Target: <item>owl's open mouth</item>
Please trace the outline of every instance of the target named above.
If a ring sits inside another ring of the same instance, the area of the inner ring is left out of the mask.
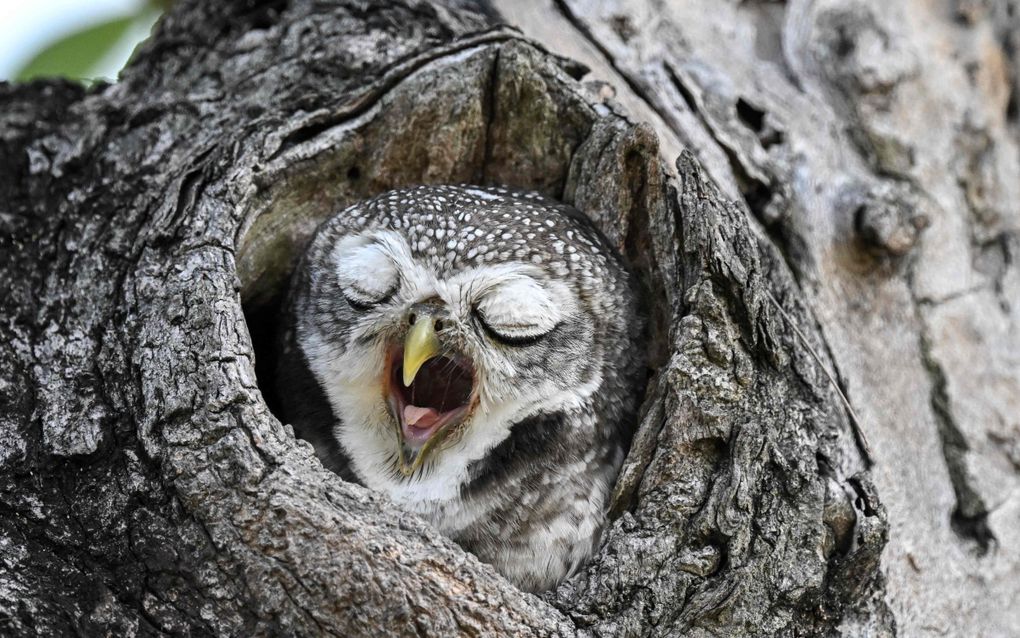
[[[414,462],[423,457],[444,433],[463,420],[471,407],[474,384],[474,369],[469,359],[457,356],[437,356],[424,362],[417,371],[410,385],[404,385],[403,353],[398,351],[391,360],[388,387],[389,403],[395,419],[399,425],[403,446],[403,460],[405,467],[414,470],[420,463]]]

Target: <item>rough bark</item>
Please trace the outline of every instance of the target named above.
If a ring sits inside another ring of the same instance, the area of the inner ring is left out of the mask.
[[[1016,2],[884,3],[843,0],[776,2],[547,2],[446,3],[288,2],[206,3],[178,2],[115,85],[83,89],[55,81],[0,88],[0,512],[0,629],[3,633],[447,635],[1008,635],[1020,632],[1020,429],[1018,132]],[[638,431],[618,484],[605,541],[586,571],[541,597],[525,594],[416,519],[323,469],[305,444],[273,416],[263,369],[274,313],[297,251],[318,222],[349,202],[396,186],[447,182],[496,183],[537,190],[571,203],[592,217],[641,274],[653,328],[648,346],[652,368]]]
[[[533,38],[558,43],[620,88],[622,103],[647,105],[661,135],[664,128],[696,155],[727,196],[742,202],[790,268],[824,338],[842,388],[849,397],[873,451],[875,487],[890,516],[890,538],[881,558],[889,605],[902,635],[1012,635],[1020,633],[1020,480],[1017,447],[1020,436],[1020,279],[1016,260],[1020,227],[1020,69],[1017,65],[1020,7],[1015,1],[889,2],[822,0],[779,2],[535,2],[497,2]]]

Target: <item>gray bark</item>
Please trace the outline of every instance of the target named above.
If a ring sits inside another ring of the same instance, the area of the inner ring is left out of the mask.
[[[569,51],[622,89],[621,102],[648,105],[644,116],[675,136],[667,145],[689,147],[727,196],[745,203],[753,221],[788,263],[873,451],[873,483],[889,515],[890,535],[882,556],[887,601],[902,635],[1020,635],[1020,447],[1020,281],[1016,257],[1020,243],[1020,65],[1020,4],[1011,1],[887,2],[820,0],[787,2],[556,2],[555,20],[534,18],[554,5],[539,1],[501,4],[534,38],[551,41],[553,31],[569,34]]]
[[[83,89],[59,81],[0,87],[0,578],[0,633],[20,634],[651,635],[1020,635],[1020,273],[1017,2],[887,3],[840,0],[773,2],[600,2],[391,3],[290,1],[225,3],[179,2],[115,84]],[[271,412],[262,368],[279,298],[298,251],[318,222],[350,202],[402,185],[452,182],[505,184],[556,196],[590,215],[641,274],[652,328],[648,346],[652,368],[639,427],[614,494],[612,521],[588,569],[544,596],[527,595],[418,520],[327,471]]]

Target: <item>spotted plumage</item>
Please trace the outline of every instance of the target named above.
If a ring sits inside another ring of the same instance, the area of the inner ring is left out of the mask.
[[[387,494],[397,505],[417,513],[526,590],[548,589],[576,570],[591,553],[603,524],[608,496],[625,451],[642,380],[641,333],[634,283],[612,248],[580,212],[536,195],[492,188],[439,186],[393,191],[347,208],[320,226],[295,274],[284,310],[277,386],[284,418],[313,443],[322,461],[345,477]]]

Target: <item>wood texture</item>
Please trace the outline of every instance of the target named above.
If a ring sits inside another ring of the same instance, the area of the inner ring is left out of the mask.
[[[889,513],[891,532],[882,560],[889,604],[901,635],[1009,635],[1020,632],[1020,538],[1020,478],[1016,452],[1020,431],[1020,325],[1017,314],[1020,286],[1016,260],[1020,223],[1017,35],[1020,31],[1020,6],[1015,2],[860,2],[809,0],[785,2],[535,2],[496,2],[536,40],[574,43],[568,49],[592,68],[610,68],[623,102],[650,104],[655,120],[695,154],[726,195],[741,202],[793,271],[873,452],[875,486]]]

